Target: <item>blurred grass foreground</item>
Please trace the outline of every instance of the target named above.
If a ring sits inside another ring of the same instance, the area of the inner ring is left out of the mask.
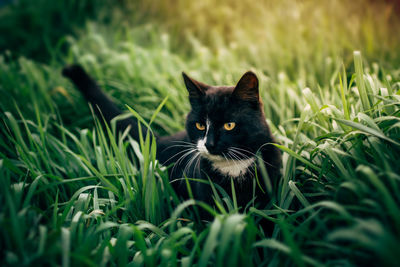
[[[0,3],[0,266],[36,265],[89,266],[139,265],[154,266],[294,266],[397,266],[400,254],[400,5],[398,1],[359,0],[349,1],[286,0],[278,1],[223,0],[219,1],[93,0],[50,1],[8,0]],[[212,84],[234,84],[245,70],[254,70],[259,77],[266,116],[284,156],[282,177],[277,188],[270,193],[271,201],[264,209],[250,208],[239,214],[230,196],[218,191],[212,196],[217,204],[215,209],[193,200],[180,201],[170,186],[166,167],[156,163],[151,143],[136,144],[129,136],[114,138],[113,124],[108,131],[102,128],[79,93],[60,74],[62,67],[71,63],[79,63],[100,82],[110,96],[124,109],[125,103],[134,109],[148,122],[164,98],[169,97],[151,126],[162,135],[182,130],[189,105],[180,72],[184,71],[199,80]],[[199,221],[198,209],[206,209],[215,218],[210,222]],[[259,224],[267,219],[274,225],[272,234],[264,233]],[[132,152],[137,160],[127,160]]]

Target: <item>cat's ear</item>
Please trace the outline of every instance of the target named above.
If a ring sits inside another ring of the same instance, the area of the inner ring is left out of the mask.
[[[239,99],[247,101],[259,101],[259,92],[258,85],[259,85],[257,76],[252,72],[248,70],[241,78],[237,84],[232,94],[232,96],[233,96]]]
[[[189,93],[189,98],[199,98],[205,95],[205,93],[209,86],[203,83],[197,81],[189,77],[186,73],[182,72],[182,75],[187,89]]]

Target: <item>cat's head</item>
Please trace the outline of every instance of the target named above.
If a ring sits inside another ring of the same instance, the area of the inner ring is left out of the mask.
[[[184,81],[189,94],[189,98],[192,108],[187,117],[186,128],[189,137],[192,143],[195,144],[202,157],[214,162],[222,161],[226,159],[231,160],[243,160],[252,158],[259,148],[264,144],[271,141],[271,135],[264,116],[263,107],[259,95],[258,80],[255,74],[249,71],[242,76],[236,86],[211,86],[197,81],[189,77],[183,72]]]

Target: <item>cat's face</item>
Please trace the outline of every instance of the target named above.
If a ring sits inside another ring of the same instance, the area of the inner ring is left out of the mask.
[[[187,117],[186,128],[189,137],[192,143],[196,145],[197,150],[202,157],[222,166],[226,160],[245,162],[253,163],[254,155],[261,146],[270,140],[270,132],[265,120],[262,109],[262,105],[259,99],[258,80],[254,73],[248,71],[242,77],[236,86],[210,86],[194,80],[183,74],[186,86],[189,92],[189,98],[192,108]]]

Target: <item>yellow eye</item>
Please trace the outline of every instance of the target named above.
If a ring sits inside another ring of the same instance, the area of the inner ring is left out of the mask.
[[[236,125],[235,122],[228,122],[230,123],[225,123],[224,125],[224,129],[228,131],[232,130],[235,126]]]
[[[202,131],[205,130],[205,125],[198,122],[196,122],[196,124],[195,124],[197,129]]]

